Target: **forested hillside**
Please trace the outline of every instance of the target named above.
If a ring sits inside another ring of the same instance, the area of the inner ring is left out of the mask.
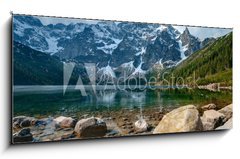
[[[211,83],[221,83],[221,85],[225,85],[229,86],[232,85],[232,33],[231,33],[219,38],[213,43],[198,51],[190,56],[185,60],[181,63],[175,67],[164,71],[165,72],[169,72],[168,77],[166,78],[170,79],[170,75],[176,77],[174,82],[176,83],[176,79],[183,78],[185,81],[185,84],[191,84],[192,80],[186,80],[192,78],[193,80],[194,75],[198,85],[203,85]]]
[[[38,51],[35,50],[20,43],[16,42],[14,42],[14,48],[13,61],[14,65],[13,70],[14,68],[13,75],[14,79],[13,80],[14,85],[63,85],[63,62],[60,61],[58,57],[54,56]],[[76,84],[79,74],[85,74],[85,70],[77,64],[72,74],[69,84]],[[87,81],[84,78],[83,81]]]

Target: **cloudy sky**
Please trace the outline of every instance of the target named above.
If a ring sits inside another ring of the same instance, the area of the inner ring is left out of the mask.
[[[207,37],[219,37],[224,35],[232,31],[232,29],[224,29],[216,28],[198,27],[188,27],[189,30],[191,34],[201,39],[202,40],[206,38]],[[70,24],[71,23],[79,23],[79,22],[91,24],[95,24],[99,22],[100,21],[94,20],[85,20],[81,19],[65,18],[57,18],[45,17],[37,16],[37,18],[41,20],[41,21],[44,25],[53,24],[62,23],[66,25]],[[173,26],[177,29],[182,33],[186,27],[187,26]]]

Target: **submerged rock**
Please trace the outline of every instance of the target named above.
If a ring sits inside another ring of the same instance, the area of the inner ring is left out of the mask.
[[[163,118],[159,123],[158,126],[154,129],[153,134],[164,133],[184,132],[195,131],[201,131],[202,129],[202,125],[197,108],[193,105],[188,105],[176,109],[166,114]]]
[[[33,137],[31,133],[29,128],[24,128],[22,129],[18,132],[13,135],[13,141],[14,143],[23,142],[29,142],[33,140]]]
[[[55,122],[56,123],[53,118],[54,117],[49,117],[47,118],[37,119],[34,123],[35,126],[45,126],[49,124],[50,123]]]
[[[75,126],[76,122],[76,120],[70,117],[67,117],[61,116],[54,119],[54,121],[62,128],[70,128]]]
[[[139,119],[141,120],[136,121],[134,125],[135,127],[136,132],[140,132],[138,133],[143,132],[144,132],[148,130],[148,126],[147,122],[143,119]]]
[[[105,135],[107,131],[107,127],[105,122],[99,118],[91,117],[92,118],[83,119],[79,120],[76,125],[74,129],[74,131],[78,137],[101,137]]]
[[[213,130],[217,127],[222,125],[224,123],[225,115],[214,110],[207,110],[209,111],[205,111],[201,119],[202,119],[202,122],[204,130]]]
[[[44,118],[46,119],[39,119],[35,121],[34,125],[37,126],[43,126],[47,125],[48,121],[48,118]]]

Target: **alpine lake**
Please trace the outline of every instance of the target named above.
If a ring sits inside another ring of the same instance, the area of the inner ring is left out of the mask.
[[[154,111],[169,110],[186,105],[192,104],[198,107],[211,103],[216,104],[219,109],[231,103],[232,103],[232,90],[223,90],[211,91],[202,89],[176,88],[157,87],[153,89],[146,88],[144,89],[116,89],[110,88],[106,89],[102,87],[95,89],[95,91],[89,87],[82,92],[80,90],[76,90],[74,86],[67,88],[64,92],[63,86],[15,86],[13,93],[13,116],[17,116],[21,115],[39,118],[45,117],[68,116],[78,117],[86,114],[94,116],[98,116],[98,115],[111,117],[111,113],[118,112],[122,110],[132,112],[136,112],[135,116],[142,116],[144,112],[152,110]]]

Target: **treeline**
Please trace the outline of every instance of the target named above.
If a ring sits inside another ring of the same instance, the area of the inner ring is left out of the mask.
[[[171,81],[173,85],[180,84],[195,85],[193,84],[203,85],[211,83],[219,83],[222,85],[228,86],[232,85],[232,33],[231,33],[219,38],[213,43],[198,51],[189,56],[188,58],[178,65],[170,69],[167,69],[162,72],[160,78],[161,82],[165,83]]]
[[[57,56],[52,56],[48,54],[41,52],[37,51],[22,44],[17,42],[14,42],[13,55],[13,81],[14,85],[63,85],[63,64]],[[76,84],[80,74],[84,75],[85,71],[84,68],[79,65],[76,64],[76,66],[74,69],[69,82],[68,84],[72,84],[74,85]],[[83,82],[87,82],[90,80],[82,78]]]

